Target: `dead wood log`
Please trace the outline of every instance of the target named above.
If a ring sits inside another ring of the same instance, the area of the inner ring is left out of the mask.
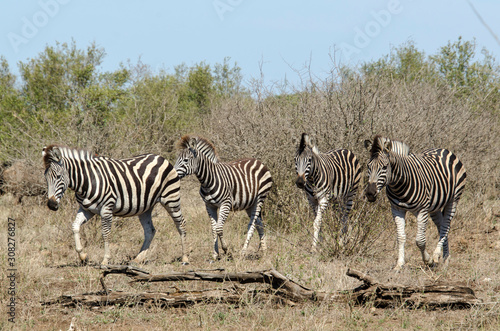
[[[447,284],[435,284],[423,286],[405,286],[397,284],[383,284],[367,274],[351,269],[346,272],[348,276],[361,280],[363,284],[352,290],[329,293],[314,291],[291,280],[274,269],[257,271],[226,273],[223,269],[180,272],[154,275],[147,271],[133,266],[115,266],[111,265],[98,267],[103,270],[101,277],[101,281],[104,291],[99,293],[92,293],[77,295],[64,295],[56,299],[47,301],[41,304],[59,304],[65,306],[73,306],[77,305],[96,306],[119,304],[120,305],[130,305],[154,303],[163,306],[169,306],[178,307],[200,302],[241,303],[245,297],[260,297],[291,305],[297,303],[309,301],[328,302],[353,302],[358,305],[367,303],[380,308],[404,305],[414,307],[437,307],[468,308],[480,302],[475,296],[471,288]],[[103,279],[110,274],[123,274],[128,276],[133,282],[193,281],[192,280],[229,283],[227,288],[192,291],[182,291],[177,289],[173,292],[152,292],[134,293],[108,290]],[[272,288],[265,290],[252,290],[237,285],[250,283],[268,284]]]
[[[404,305],[416,308],[425,307],[435,308],[440,307],[463,308],[469,308],[481,302],[475,295],[473,290],[464,286],[449,284],[434,284],[422,286],[405,286],[397,284],[382,284],[375,279],[361,272],[348,268],[347,275],[363,281],[362,285],[352,291],[352,297],[358,304],[369,303],[379,308],[392,307],[399,305]]]
[[[260,271],[256,271],[229,273],[222,273],[223,269],[216,269],[217,273],[204,271],[174,272],[166,274],[161,274],[153,275],[146,271],[132,266],[120,266],[110,265],[100,267],[103,271],[101,282],[105,291],[107,291],[103,278],[110,274],[124,274],[131,278],[133,282],[152,282],[175,281],[189,281],[194,280],[220,282],[233,282],[243,284],[253,283],[270,284],[274,290],[276,290],[278,294],[295,302],[313,300],[313,301],[326,299],[327,294],[323,293],[319,293],[303,286],[289,279],[274,269]]]
[[[130,306],[143,305],[154,305],[162,307],[182,307],[201,302],[206,303],[230,303],[234,304],[240,302],[244,291],[234,288],[227,288],[225,289],[214,289],[195,291],[156,292],[147,292],[137,293],[118,291],[99,292],[82,294],[68,295],[63,295],[55,299],[46,301],[41,304],[48,305],[58,304],[64,307],[75,307],[79,306],[100,307],[110,305]]]

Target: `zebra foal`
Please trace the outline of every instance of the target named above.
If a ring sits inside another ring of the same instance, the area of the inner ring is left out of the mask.
[[[266,166],[256,159],[243,159],[231,162],[223,162],[219,161],[214,145],[203,137],[184,135],[178,143],[179,154],[174,167],[181,178],[194,173],[201,184],[200,195],[205,203],[207,212],[211,220],[214,248],[212,256],[215,260],[219,258],[218,242],[220,241],[223,251],[227,253],[227,245],[223,237],[223,226],[231,210],[245,210],[250,218],[247,235],[241,254],[245,255],[250,240],[255,229],[257,229],[260,239],[259,249],[266,250],[264,230],[261,214],[261,209],[265,199],[272,186],[273,182],[270,172]]]
[[[353,153],[346,149],[331,150],[325,153],[321,153],[316,146],[312,144],[308,134],[303,133],[295,157],[295,164],[297,177],[296,182],[297,187],[304,190],[309,202],[315,213],[312,252],[316,251],[322,224],[322,214],[332,198],[337,198],[342,212],[342,233],[346,233],[348,216],[353,204],[353,198],[355,195],[360,181],[361,173],[360,167],[357,159]]]
[[[55,145],[51,145],[44,148],[42,154],[45,167],[44,175],[48,186],[48,208],[57,212],[62,197],[67,188],[74,190],[76,199],[80,206],[75,220],[72,225],[75,242],[75,248],[82,262],[87,260],[87,254],[83,253],[83,249],[80,239],[80,226],[89,220],[96,214],[101,215],[102,233],[104,244],[104,257],[101,264],[106,265],[110,258],[110,252],[108,239],[112,224],[112,219],[114,215],[123,217],[138,216],[144,231],[145,239],[140,251],[134,261],[139,263],[143,262],[156,231],[153,225],[151,216],[153,207],[159,202],[163,205],[172,218],[181,237],[182,251],[182,262],[188,264],[188,259],[185,248],[185,222],[180,207],[180,182],[176,172],[171,164],[161,156],[152,154],[147,154],[119,160],[96,156],[89,152]]]
[[[404,246],[406,241],[405,226],[405,216],[407,211],[412,212],[417,218],[417,227],[416,244],[421,251],[423,262],[428,265],[437,265],[441,256],[445,267],[449,261],[448,235],[451,221],[455,214],[457,205],[465,186],[466,176],[466,170],[462,163],[455,154],[445,149],[429,149],[418,155],[409,152],[409,148],[406,144],[376,135],[373,141],[365,140],[365,146],[370,152],[370,159],[367,167],[368,183],[365,194],[369,202],[374,202],[378,194],[385,186],[387,196],[390,202],[392,212],[397,229],[398,258],[395,270],[400,270],[405,263],[404,252]],[[426,243],[426,230],[429,215],[439,231],[439,240],[433,255],[432,259],[425,249]]]

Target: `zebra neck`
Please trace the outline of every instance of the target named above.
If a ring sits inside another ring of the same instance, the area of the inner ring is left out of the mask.
[[[68,172],[69,182],[68,188],[72,189],[76,194],[80,196],[84,196],[88,190],[90,183],[94,181],[95,176],[92,165],[90,160],[82,159],[63,159],[64,164],[67,171]]]
[[[390,177],[388,186],[392,191],[397,190],[398,192],[402,188],[408,187],[410,185],[411,177],[406,175],[411,172],[409,170],[410,164],[407,156],[403,156],[398,154],[392,154],[390,157],[391,173],[391,177]]]
[[[200,158],[198,167],[196,175],[202,187],[211,187],[216,180],[217,176],[213,174],[215,173],[215,168],[216,164],[204,155],[200,153]]]
[[[310,173],[309,177],[310,179],[310,183],[314,186],[319,186],[321,185],[320,180],[321,182],[321,173],[320,168],[321,168],[323,164],[323,160],[319,157],[318,156],[314,156],[311,163],[310,168]]]

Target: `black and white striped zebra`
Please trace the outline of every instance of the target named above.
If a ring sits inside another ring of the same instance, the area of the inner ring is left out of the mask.
[[[80,226],[89,220],[97,213],[101,216],[104,253],[103,265],[107,264],[110,258],[110,252],[108,239],[112,224],[112,219],[114,215],[123,217],[138,216],[144,231],[145,238],[141,249],[134,262],[143,262],[156,231],[152,222],[152,210],[156,203],[161,203],[168,212],[174,221],[181,238],[182,250],[182,263],[188,263],[185,247],[185,222],[180,207],[180,181],[172,165],[160,155],[146,154],[119,160],[96,156],[89,152],[55,145],[51,145],[43,149],[43,158],[45,166],[45,176],[48,186],[48,207],[52,210],[58,210],[61,199],[67,188],[75,191],[77,201],[80,205],[76,218],[72,225],[77,253],[82,261],[86,261],[87,256],[83,251],[80,239]]]
[[[218,260],[219,256],[218,241],[220,241],[223,251],[227,253],[227,245],[223,237],[223,226],[231,210],[245,210],[250,218],[247,235],[241,254],[245,255],[250,240],[255,229],[257,229],[260,239],[259,249],[266,250],[264,230],[261,214],[261,209],[265,199],[272,186],[273,182],[270,172],[267,167],[258,160],[250,158],[229,162],[223,162],[219,161],[214,145],[209,141],[202,137],[186,135],[181,138],[178,144],[179,154],[175,166],[180,178],[194,173],[200,182],[200,194],[204,202],[211,221],[214,245],[213,258]]]
[[[347,231],[347,223],[348,217],[353,205],[353,200],[358,188],[361,176],[361,170],[356,156],[350,151],[346,149],[340,149],[334,150],[324,153],[319,152],[318,148],[312,144],[308,135],[303,133],[301,139],[295,158],[295,164],[297,177],[296,182],[297,187],[305,191],[309,202],[315,213],[312,252],[316,251],[322,224],[322,213],[327,207],[331,198],[336,198],[342,211],[342,235]]]
[[[365,193],[368,200],[374,202],[378,194],[385,186],[387,196],[391,204],[392,213],[397,227],[398,259],[395,269],[400,270],[405,263],[404,248],[406,239],[405,228],[405,216],[407,211],[412,212],[417,218],[417,228],[416,243],[421,252],[424,263],[428,265],[437,265],[441,256],[445,267],[449,261],[448,235],[451,221],[455,214],[458,202],[465,186],[466,176],[466,170],[462,163],[455,154],[445,149],[429,149],[418,155],[409,152],[409,145],[376,135],[373,142],[366,140],[365,145],[371,154],[367,169],[368,179],[368,185]],[[430,216],[438,230],[440,239],[434,252],[432,259],[425,249],[426,241],[426,227]]]

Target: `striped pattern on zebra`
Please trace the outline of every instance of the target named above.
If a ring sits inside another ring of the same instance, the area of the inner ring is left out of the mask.
[[[376,135],[373,142],[365,140],[365,146],[370,152],[370,158],[367,169],[368,183],[365,193],[368,200],[374,202],[378,194],[385,186],[387,196],[391,204],[392,213],[397,227],[398,258],[395,270],[400,270],[405,263],[404,252],[404,247],[406,239],[405,228],[405,216],[407,211],[412,212],[417,218],[417,228],[416,243],[421,252],[424,263],[431,266],[438,264],[441,255],[443,259],[443,266],[447,265],[449,261],[448,235],[451,221],[455,214],[458,202],[465,186],[466,178],[466,170],[462,163],[455,154],[445,149],[429,149],[418,155],[409,152],[409,148],[406,144]],[[432,257],[425,251],[426,241],[426,227],[430,216],[438,230],[440,238]]]
[[[231,210],[245,210],[250,218],[247,235],[241,254],[245,255],[250,240],[255,229],[257,229],[260,239],[259,249],[266,250],[264,227],[261,215],[261,209],[265,199],[272,186],[273,182],[270,172],[267,167],[258,160],[250,158],[229,162],[221,162],[218,157],[214,145],[207,139],[199,136],[185,135],[180,140],[177,145],[179,152],[175,167],[180,178],[192,174],[196,175],[201,185],[200,194],[205,203],[208,214],[211,220],[213,241],[214,243],[213,258],[218,260],[219,256],[218,242],[219,240],[223,250],[227,254],[227,245],[223,237],[223,226]]]
[[[296,182],[297,187],[304,190],[309,202],[315,213],[312,252],[316,251],[320,235],[322,223],[322,213],[327,207],[331,198],[336,198],[342,211],[342,234],[346,234],[348,217],[353,205],[353,200],[358,188],[361,176],[361,170],[356,156],[350,151],[346,149],[342,149],[332,150],[322,154],[315,145],[311,143],[310,138],[307,133],[303,133],[295,157],[295,164],[297,177]]]
[[[119,160],[94,155],[88,151],[78,150],[56,145],[51,145],[43,149],[43,159],[45,167],[45,176],[48,187],[48,207],[52,210],[58,210],[61,199],[67,188],[74,190],[80,207],[75,220],[72,225],[77,253],[82,261],[87,261],[87,256],[83,251],[80,239],[80,226],[89,220],[97,213],[101,216],[104,253],[103,265],[107,264],[110,258],[109,244],[108,239],[112,224],[113,215],[126,217],[131,216],[138,216],[144,231],[145,239],[140,251],[134,261],[139,263],[144,261],[151,243],[156,231],[152,222],[152,210],[156,203],[160,202],[171,216],[181,237],[182,251],[182,262],[188,264],[188,259],[185,248],[185,221],[181,212],[180,203],[180,181],[172,165],[167,160],[160,156],[152,154],[146,154]]]

